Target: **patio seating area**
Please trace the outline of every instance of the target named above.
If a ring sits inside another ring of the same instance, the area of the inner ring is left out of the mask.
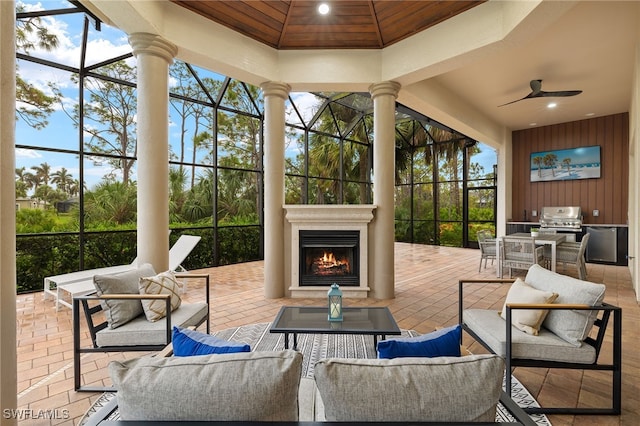
[[[56,311],[54,300],[45,300],[42,292],[18,295],[17,301],[18,343],[18,404],[20,409],[41,410],[57,410],[60,420],[30,420],[29,425],[50,424],[75,425],[101,393],[78,393],[73,390],[73,347],[71,311],[67,309]],[[395,243],[395,298],[388,300],[360,299],[345,299],[345,306],[388,306],[401,329],[413,329],[420,333],[431,332],[434,328],[456,324],[458,312],[458,279],[490,279],[496,277],[496,265],[477,271],[480,250]],[[589,281],[605,283],[606,287],[605,301],[623,309],[622,388],[622,416],[548,416],[553,425],[630,425],[640,423],[640,357],[638,349],[636,325],[640,319],[640,308],[636,302],[628,267],[614,266],[588,263],[586,267]],[[209,274],[211,281],[211,330],[219,330],[248,324],[272,321],[283,305],[319,305],[325,303],[325,299],[265,299],[263,288],[263,261],[258,261],[191,272]],[[559,370],[532,369],[519,367],[513,373],[542,405],[549,401],[573,405],[597,406],[609,398],[610,379],[606,373]],[[83,355],[84,381],[92,384],[109,385],[107,365],[110,360],[137,357],[140,353],[98,353]],[[502,291],[471,290],[464,294],[480,308],[501,309],[507,288]],[[194,302],[201,297],[202,290],[195,282],[183,299]],[[465,335],[465,342],[473,353],[485,353],[485,349]],[[81,333],[84,343],[91,344],[87,328],[83,323]],[[577,271],[567,267],[566,274],[577,278]],[[611,344],[611,336],[605,336],[605,345]],[[589,381],[582,382],[583,374],[589,374]],[[523,273],[514,271],[514,276],[524,277]]]

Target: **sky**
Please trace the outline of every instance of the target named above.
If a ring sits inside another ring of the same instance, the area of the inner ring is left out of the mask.
[[[58,86],[64,97],[62,105],[56,105],[56,110],[48,119],[49,125],[44,130],[35,130],[20,119],[16,121],[16,144],[21,145],[78,150],[81,142],[74,124],[65,111],[71,111],[78,100],[77,85],[71,81],[69,72],[19,60],[18,65],[19,75],[28,82],[48,94],[52,93],[48,85],[51,80]],[[48,52],[36,48],[29,52],[32,56],[74,67],[79,66],[81,37],[84,18],[81,14],[48,16],[43,18],[43,23],[58,37],[59,47],[53,51]],[[128,53],[131,49],[126,36],[123,32],[103,24],[99,32],[91,27],[87,51],[87,64],[93,64]],[[45,162],[50,165],[52,174],[64,167],[75,179],[79,178],[80,171],[77,157],[73,154],[16,148],[16,167],[30,169]],[[91,188],[105,176],[115,171],[105,162],[95,164],[91,161],[85,161],[84,181],[87,187]],[[310,118],[314,113],[314,107],[318,101],[314,95],[307,93],[290,93],[304,119]],[[26,11],[67,8],[71,5],[65,0],[46,0],[38,2],[22,1],[17,2],[24,5]],[[494,150],[481,144],[481,153],[474,157],[474,161],[480,163],[488,173],[496,161]],[[170,143],[175,144],[180,134],[177,118],[170,118]],[[294,156],[299,152],[293,143],[288,143],[286,156]],[[210,77],[220,79],[224,77],[212,72],[197,68],[202,73]],[[186,148],[185,157],[190,158],[193,152]],[[290,110],[288,116],[293,117],[297,115]]]

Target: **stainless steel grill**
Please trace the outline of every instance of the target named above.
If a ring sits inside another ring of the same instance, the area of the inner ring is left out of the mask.
[[[580,207],[573,206],[573,207],[542,207],[539,223],[541,228],[550,228],[560,230],[580,232],[582,225],[582,216]]]

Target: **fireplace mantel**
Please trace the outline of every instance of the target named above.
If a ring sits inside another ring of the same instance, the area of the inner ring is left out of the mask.
[[[299,286],[299,258],[300,254],[299,243],[299,230],[355,230],[360,232],[360,282],[359,286],[342,287],[344,297],[366,298],[370,289],[368,285],[368,226],[374,217],[375,205],[284,205],[286,226],[289,230],[289,249],[285,250],[285,266],[290,272],[287,276],[288,289],[292,297],[312,298],[319,297],[326,297],[328,287],[318,286]]]

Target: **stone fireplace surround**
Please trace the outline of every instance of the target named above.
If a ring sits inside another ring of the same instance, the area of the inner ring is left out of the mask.
[[[358,286],[341,287],[344,297],[367,298],[370,290],[368,285],[369,279],[368,254],[369,240],[369,225],[374,217],[375,205],[284,205],[285,219],[285,254],[284,258],[285,276],[285,291],[291,298],[318,298],[327,296],[328,286],[299,286],[300,267],[299,236],[299,230],[350,230],[359,231],[360,235],[360,269],[359,273],[360,281]]]

